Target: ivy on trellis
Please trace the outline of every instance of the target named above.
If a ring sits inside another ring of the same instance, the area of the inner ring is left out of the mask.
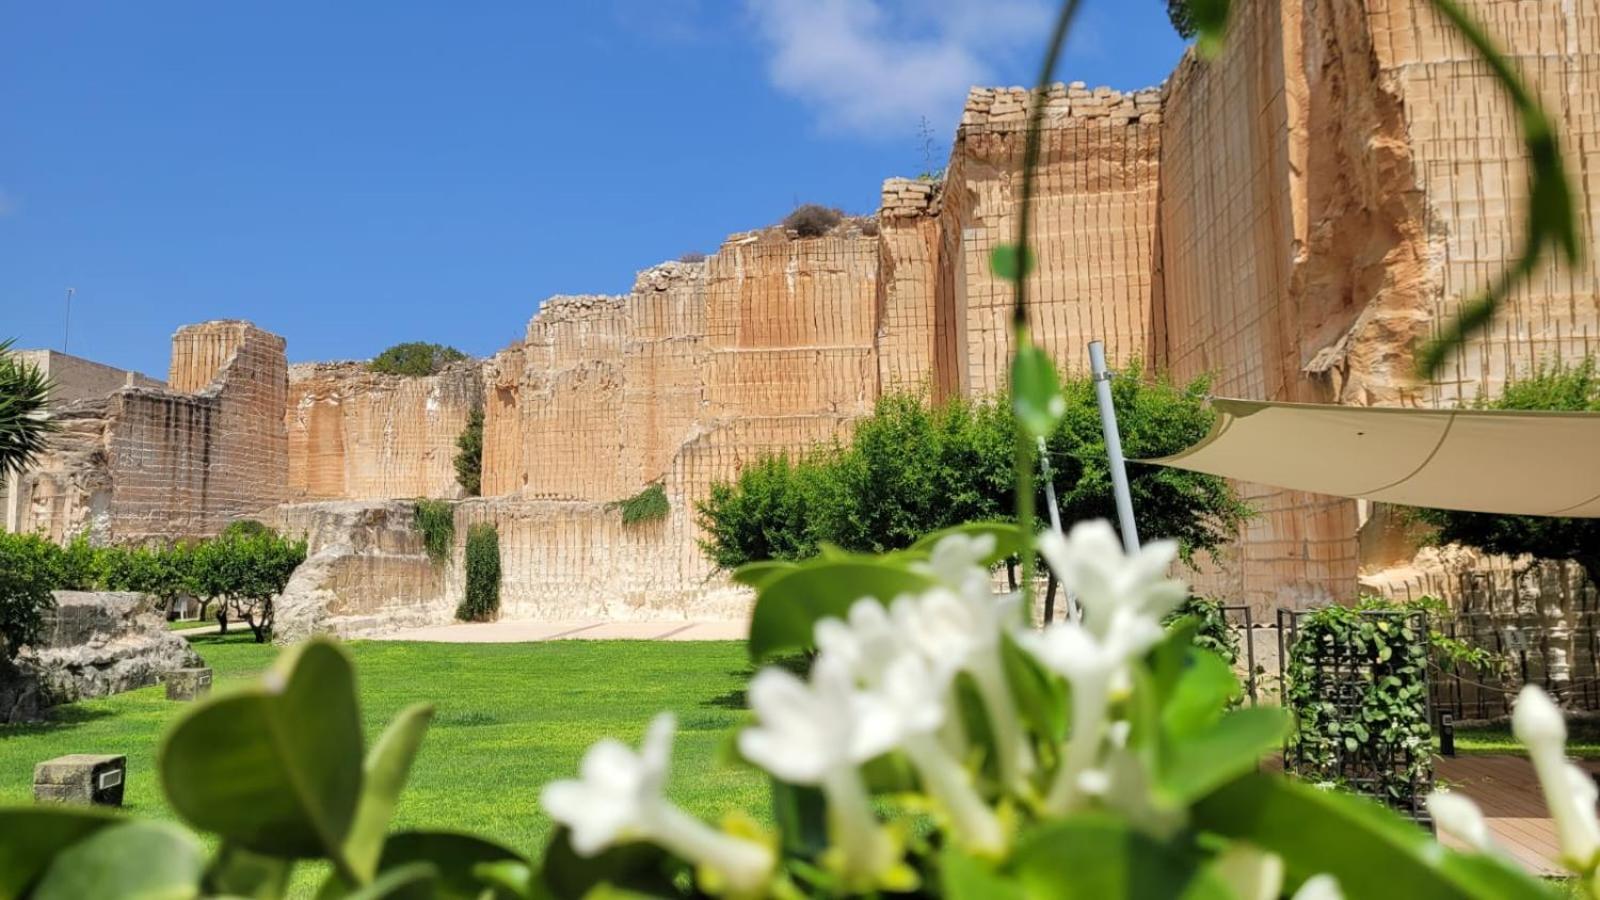
[[[1284,670],[1284,702],[1294,717],[1295,728],[1285,748],[1285,769],[1307,780],[1333,785],[1375,797],[1414,818],[1425,818],[1422,800],[1432,788],[1433,780],[1427,676],[1431,640],[1425,611],[1404,606],[1366,603],[1361,608],[1331,607],[1306,613],[1280,612],[1280,632],[1291,642]]]

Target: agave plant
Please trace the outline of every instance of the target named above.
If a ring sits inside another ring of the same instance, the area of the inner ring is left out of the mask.
[[[29,467],[44,449],[48,434],[55,430],[55,425],[46,415],[46,406],[54,384],[41,369],[26,362],[10,351],[13,340],[0,341],[0,480]]]

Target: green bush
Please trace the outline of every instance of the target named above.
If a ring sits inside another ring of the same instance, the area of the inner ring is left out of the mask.
[[[814,204],[805,204],[798,207],[785,217],[782,224],[784,228],[795,231],[800,238],[813,238],[825,235],[843,221],[844,216],[841,210]]]
[[[367,364],[369,370],[376,373],[406,376],[427,376],[437,374],[451,363],[467,359],[466,354],[450,346],[424,342],[404,342],[386,349]]]
[[[453,459],[453,463],[458,483],[469,496],[479,496],[481,492],[481,485],[483,450],[484,415],[481,409],[475,409],[470,413],[466,426],[456,440],[457,452]]]
[[[995,398],[972,400],[954,398],[934,407],[912,394],[894,394],[881,397],[872,416],[858,422],[849,445],[817,451],[794,462],[782,455],[758,460],[731,482],[716,482],[698,508],[705,552],[719,567],[731,569],[752,561],[801,559],[813,555],[822,542],[865,553],[904,549],[925,534],[965,522],[1003,519],[1013,505],[1015,431],[1008,403]],[[1196,552],[1227,545],[1251,511],[1224,479],[1165,467],[1136,466],[1128,471],[1141,538],[1175,538],[1186,561]],[[1092,380],[1087,375],[1064,380],[1065,415],[1047,442],[1063,522],[1115,517],[1114,497]],[[1112,385],[1126,457],[1154,457],[1178,452],[1206,436],[1214,416],[1203,402],[1209,383],[1201,378],[1180,386],[1160,378],[1150,383],[1138,365]],[[1041,527],[1046,506],[1041,482],[1035,504]]]
[[[495,617],[499,609],[501,571],[497,529],[492,524],[479,522],[468,529],[465,551],[466,584],[464,598],[457,610],[457,618],[466,621],[489,621]]]
[[[7,669],[21,647],[38,639],[45,613],[54,608],[52,592],[57,577],[61,548],[42,537],[32,534],[19,535],[0,532],[0,670]]]
[[[78,534],[56,553],[53,587],[58,590],[91,591],[99,587],[99,573],[102,551],[91,544],[86,534]]]
[[[235,519],[225,526],[220,536],[224,538],[229,538],[241,536],[257,536],[276,532],[272,528],[257,520],[249,519]]]
[[[658,483],[648,486],[636,494],[615,504],[621,510],[623,525],[629,525],[641,522],[664,519],[670,510],[670,505],[662,485]]]
[[[289,540],[267,528],[264,532],[225,534],[197,545],[189,556],[185,584],[188,591],[202,600],[202,611],[213,602],[220,602],[218,621],[225,632],[230,617],[243,618],[259,644],[270,639],[275,613],[274,597],[284,590],[293,572],[306,558],[307,542]]]
[[[1193,643],[1197,647],[1217,654],[1232,666],[1238,662],[1240,647],[1238,634],[1229,626],[1220,601],[1191,595],[1164,619],[1163,625],[1170,625],[1186,617],[1195,619],[1198,623]]]
[[[430,560],[436,565],[442,564],[449,560],[453,548],[454,536],[454,507],[449,501],[421,499],[414,504],[414,524],[422,536],[425,550]]]

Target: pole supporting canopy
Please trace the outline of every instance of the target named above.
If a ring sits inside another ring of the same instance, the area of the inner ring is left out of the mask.
[[[1600,413],[1581,412],[1387,408],[1265,402],[1218,398],[1211,401],[1218,418],[1205,439],[1177,455],[1139,461],[1300,491],[1406,505],[1492,513],[1592,518],[1600,516]]]

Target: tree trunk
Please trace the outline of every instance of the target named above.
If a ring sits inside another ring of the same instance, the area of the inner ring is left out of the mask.
[[[219,634],[226,635],[228,632],[228,615],[226,601],[218,606],[217,619],[219,626]]]
[[[1016,562],[1015,558],[1008,558],[1006,562],[1008,583],[1009,583],[1009,589],[1013,591],[1017,590],[1018,586],[1016,566]]]
[[[1047,585],[1046,590],[1043,622],[1046,626],[1053,621],[1056,595],[1058,583],[1052,571],[1047,570]]]

